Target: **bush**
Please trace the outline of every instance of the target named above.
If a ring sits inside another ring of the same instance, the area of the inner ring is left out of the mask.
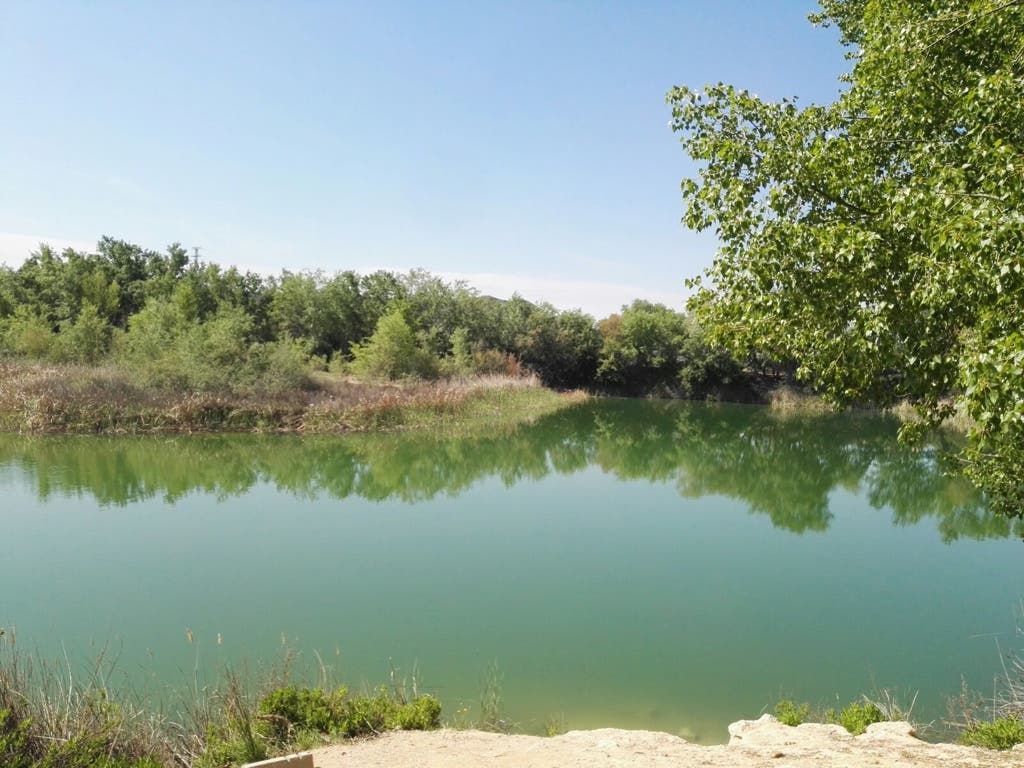
[[[424,694],[399,707],[395,717],[395,727],[404,730],[432,730],[440,727],[441,704],[435,697]]]
[[[344,719],[347,691],[343,687],[329,694],[318,688],[299,688],[295,686],[287,686],[273,690],[261,700],[259,707],[261,717],[260,731],[280,742],[286,741],[294,731],[311,730],[323,733],[331,732]]]
[[[30,768],[33,761],[29,733],[30,720],[19,716],[10,709],[0,710],[0,764],[8,768]]]
[[[253,345],[250,354],[249,366],[254,386],[259,389],[268,392],[283,392],[296,389],[305,389],[311,386],[310,372],[311,368],[311,359],[308,341],[286,337],[277,341]]]
[[[868,701],[852,702],[836,716],[833,710],[827,719],[842,726],[853,735],[858,735],[864,733],[868,725],[879,722],[883,722],[887,719],[878,706]]]
[[[95,364],[107,355],[110,350],[113,333],[113,327],[99,313],[95,305],[85,301],[76,320],[65,327],[62,326],[60,334],[56,336],[51,357],[61,361],[69,361],[82,363]]]
[[[352,344],[352,370],[358,374],[372,378],[394,379],[411,376],[426,378],[437,377],[438,361],[430,353],[418,346],[415,335],[399,308],[380,318],[373,334],[363,344]]]
[[[20,309],[14,316],[4,320],[0,337],[0,350],[13,355],[41,359],[47,357],[54,342],[55,334],[46,320],[39,316]]]
[[[1003,750],[1011,749],[1014,745],[1024,743],[1024,720],[1013,717],[1003,717],[990,722],[971,723],[958,740],[963,745],[980,746],[992,749]]]
[[[776,718],[782,723],[789,726],[796,726],[805,722],[809,715],[810,711],[809,705],[805,703],[798,705],[791,700],[783,699],[778,702],[775,706],[774,711]]]
[[[371,695],[363,695],[349,698],[344,687],[328,693],[318,688],[301,688],[294,686],[285,686],[272,691],[261,700],[258,732],[282,745],[302,732],[331,733],[352,737],[389,730],[427,730],[439,727],[441,707],[437,699],[429,695],[422,695],[404,703],[383,688]]]

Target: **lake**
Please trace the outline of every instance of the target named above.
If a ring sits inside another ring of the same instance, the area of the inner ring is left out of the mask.
[[[571,728],[610,726],[664,730],[706,743],[724,742],[729,721],[757,716],[781,696],[831,706],[886,687],[908,699],[918,691],[917,720],[940,719],[962,680],[990,693],[1004,654],[1020,646],[1014,631],[1024,591],[1024,529],[990,513],[972,486],[945,474],[944,444],[900,445],[894,421],[867,415],[777,415],[762,407],[597,399],[515,429],[475,438],[413,434],[322,436],[0,437],[0,626],[16,632],[18,647],[82,664],[103,651],[132,686],[155,690],[215,676],[226,663],[276,661],[290,648],[306,670],[323,664],[350,687],[387,683],[392,667],[440,697],[446,718],[472,717],[487,679],[499,678],[505,718],[526,731],[540,731],[549,718]]]

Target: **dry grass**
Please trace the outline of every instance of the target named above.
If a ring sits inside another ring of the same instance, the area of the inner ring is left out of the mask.
[[[372,382],[324,373],[314,375],[315,390],[296,389],[278,393],[178,392],[136,386],[127,373],[117,369],[5,361],[0,361],[0,429],[25,433],[136,433],[225,431],[273,431],[321,433],[449,426],[492,420],[502,421],[550,412],[580,396],[559,395],[543,388],[534,376],[489,375],[436,381]]]
[[[14,650],[13,643],[0,636],[0,713],[7,718],[6,726],[16,729],[7,733],[6,750],[0,757],[23,763],[61,766],[99,763],[118,767],[140,765],[191,766],[202,749],[202,740],[195,731],[147,708],[145,700],[128,692],[112,692],[106,684],[115,662],[102,653],[89,671],[77,670],[66,659],[63,667],[43,662]]]
[[[977,426],[975,422],[962,406],[954,411],[953,415],[943,420],[939,428],[957,435],[967,435]],[[888,408],[884,412],[896,418],[903,424],[920,424],[925,420],[911,402],[904,400]]]
[[[781,414],[797,413],[804,414],[815,414],[832,413],[836,410],[819,396],[802,392],[790,386],[783,386],[772,391],[769,396],[769,406],[772,411]]]

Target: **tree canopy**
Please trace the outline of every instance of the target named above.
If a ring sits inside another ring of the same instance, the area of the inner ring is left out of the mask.
[[[1018,477],[1024,453],[1024,0],[822,0],[822,11],[810,17],[815,24],[837,27],[852,65],[833,104],[800,106],[794,98],[772,103],[731,85],[672,88],[667,98],[685,150],[701,164],[698,176],[684,181],[685,223],[696,230],[714,229],[722,242],[716,260],[697,286],[691,308],[712,339],[741,354],[755,351],[798,362],[798,375],[834,401],[887,403],[909,397],[932,424],[963,408],[977,423],[967,457],[969,469],[1005,512],[1024,514],[1024,487]]]

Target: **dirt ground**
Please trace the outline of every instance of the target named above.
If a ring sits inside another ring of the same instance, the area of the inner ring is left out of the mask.
[[[1004,752],[947,744],[930,744],[917,739],[908,723],[881,723],[869,726],[867,733],[855,737],[836,725],[806,724],[794,728],[781,724],[768,714],[758,720],[736,722],[729,727],[730,741],[726,746],[699,746],[667,733],[610,729],[574,731],[553,738],[519,735],[505,735],[476,731],[392,732],[373,739],[330,746],[313,752],[315,768],[467,768],[471,766],[492,766],[496,768],[619,768],[721,768],[786,767],[845,768],[882,767],[889,768],[974,766],[978,768],[1024,768],[1024,748]]]

